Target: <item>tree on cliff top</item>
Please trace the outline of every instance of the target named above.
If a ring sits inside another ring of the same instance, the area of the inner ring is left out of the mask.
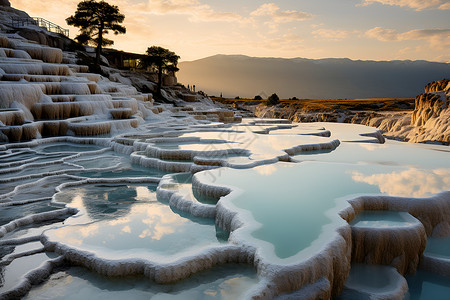
[[[104,1],[97,2],[94,0],[85,0],[78,4],[75,14],[66,19],[67,24],[80,28],[80,34],[75,39],[80,43],[84,45],[91,44],[96,46],[96,63],[100,65],[100,57],[102,46],[114,45],[113,41],[104,37],[111,29],[115,35],[126,33],[126,28],[120,25],[124,20],[125,16],[119,12],[119,8],[115,5],[111,5]]]
[[[146,52],[147,56],[142,60],[142,64],[146,67],[155,67],[157,71],[158,75],[158,86],[157,93],[159,96],[161,92],[162,82],[162,78],[163,72],[167,72],[167,73],[172,75],[179,70],[177,67],[178,61],[180,57],[173,52],[167,49],[157,46],[153,46],[148,48]]]

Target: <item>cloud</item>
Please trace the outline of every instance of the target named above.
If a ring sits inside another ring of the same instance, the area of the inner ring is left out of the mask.
[[[314,15],[305,12],[293,10],[289,10],[283,11],[274,3],[267,3],[262,5],[254,11],[250,13],[251,16],[256,17],[269,17],[273,21],[277,23],[286,23],[296,21],[302,21],[310,19],[314,17]]]
[[[163,14],[172,13],[190,13],[192,10],[192,8],[200,5],[199,1],[195,0],[148,0],[147,4],[147,8],[152,12]]]
[[[317,29],[312,32],[313,35],[317,38],[319,38],[327,40],[331,40],[336,41],[348,38],[353,32],[351,31],[344,30],[324,29]]]
[[[397,6],[404,7],[408,7],[414,9],[418,11],[426,9],[435,9],[446,10],[450,9],[450,1],[446,0],[363,0],[364,2],[360,5],[365,6],[370,5],[375,3],[379,3],[385,5]]]
[[[450,55],[448,54],[443,54],[445,55],[441,55],[435,58],[435,60],[439,62],[450,63]]]
[[[295,45],[303,43],[304,41],[301,36],[300,36],[296,34],[285,34],[279,37],[273,38],[268,39],[267,46],[270,47],[274,47],[274,45],[286,46],[291,45]]]
[[[158,14],[162,15],[169,14],[181,14],[190,16],[190,21],[199,22],[221,21],[228,22],[236,21],[239,22],[246,22],[245,18],[238,14],[230,12],[219,12],[214,10],[210,5],[202,4],[197,0],[148,0],[146,7],[146,11],[151,14]]]
[[[11,0],[11,5],[15,8],[22,9],[29,13],[34,17],[35,16],[45,15],[49,13],[49,12],[54,14],[63,12],[69,14],[74,12],[76,8],[79,1],[77,0],[72,0],[60,1],[59,5],[54,5],[54,1],[46,0],[39,1],[19,0]],[[65,18],[69,16],[68,14]]]
[[[403,171],[384,174],[375,174],[367,176],[361,173],[356,171],[352,173],[352,179],[358,182],[363,182],[372,185],[378,186],[381,192],[384,193],[395,196],[416,197],[422,197],[441,192],[447,188],[450,184],[450,170],[446,169],[441,169],[425,171],[413,169]]]
[[[365,35],[371,38],[373,38],[377,39],[381,41],[395,41],[399,40],[399,34],[396,30],[392,29],[385,29],[381,27],[376,27],[366,31]]]
[[[267,176],[271,175],[277,171],[277,168],[273,165],[263,165],[265,166],[260,166],[254,169],[256,170],[258,174],[265,176]]]
[[[140,221],[147,226],[146,227],[139,236],[139,238],[145,238],[149,237],[154,240],[160,240],[166,235],[168,235],[180,230],[182,230],[183,225],[186,221],[181,219],[177,214],[167,212],[171,210],[163,206],[153,206],[143,211],[147,215]]]
[[[424,40],[429,42],[431,46],[435,47],[437,49],[443,49],[450,46],[450,29],[416,29],[401,33],[393,29],[385,29],[381,27],[376,27],[366,31],[365,35],[370,38],[374,38],[384,42],[391,41],[399,41]]]
[[[236,13],[215,11],[210,5],[200,3],[198,0],[149,0],[146,2],[133,3],[127,0],[117,0],[113,1],[109,1],[110,4],[118,6],[121,12],[127,16],[126,21],[128,16],[156,14],[157,15],[175,14],[188,16],[190,21],[199,22],[224,21],[227,22],[231,21],[246,22],[245,18]],[[57,15],[61,15],[61,10],[68,14],[64,19],[75,11],[79,0],[69,0],[61,1],[55,6],[52,0],[33,1],[25,0],[14,0],[12,4],[15,7],[33,12],[33,14],[46,15],[52,14]]]

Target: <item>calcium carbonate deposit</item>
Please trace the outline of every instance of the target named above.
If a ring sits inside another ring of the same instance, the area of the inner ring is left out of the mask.
[[[360,125],[324,123],[293,124],[285,120],[243,118],[232,111],[217,108],[210,99],[193,95],[197,102],[186,103],[179,99],[180,106],[154,105],[150,94],[141,94],[134,88],[99,75],[87,73],[86,67],[67,63],[67,55],[60,50],[31,43],[16,35],[1,35],[0,40],[0,299],[272,299],[448,299],[450,292],[450,151],[447,146],[386,141],[377,129]]]

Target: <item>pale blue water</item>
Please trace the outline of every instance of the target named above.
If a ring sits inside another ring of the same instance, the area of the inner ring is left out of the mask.
[[[161,285],[152,282],[147,279],[132,277],[117,279],[103,277],[79,267],[75,267],[57,273],[51,276],[47,283],[41,285],[32,290],[24,299],[31,300],[59,300],[94,299],[116,300],[129,299],[137,300],[156,299],[175,299],[179,300],[196,299],[203,300],[218,299],[229,300],[244,299],[245,293],[255,287],[259,280],[254,269],[245,265],[227,264],[194,275],[189,278],[178,283]]]
[[[408,292],[405,296],[404,300],[448,300],[450,293],[450,279],[446,277],[433,273],[421,270],[418,270],[415,275],[407,275],[406,277],[408,284],[409,288]]]
[[[16,171],[2,174],[0,174],[0,180],[7,180],[13,178],[24,178],[28,176],[31,176],[44,177],[39,175],[43,174],[53,172],[68,170],[73,170],[82,169],[79,167],[73,166],[60,162],[59,163],[42,166],[41,167],[31,168],[16,169]]]
[[[213,147],[219,149],[227,149],[235,147],[233,144],[226,141],[219,141],[219,140],[212,142],[211,141],[207,142],[199,140],[201,141],[182,142],[178,141],[170,142],[162,142],[154,143],[154,147],[155,146],[161,149],[173,150],[177,149],[181,150],[204,151]]]
[[[58,209],[51,206],[49,201],[44,201],[42,202],[38,202],[17,206],[11,206],[1,207],[0,212],[1,210],[0,219],[0,226],[8,223],[16,219],[28,216],[32,214],[41,213]]]
[[[86,157],[76,158],[68,161],[74,164],[78,165],[84,168],[107,168],[115,166],[119,164],[123,161],[122,157],[111,152],[106,154],[94,157],[90,157],[84,158]]]
[[[341,145],[331,152],[325,151],[317,151],[307,152],[294,156],[295,159],[303,161],[307,160],[331,162],[360,163],[389,165],[396,166],[407,166],[421,168],[450,168],[450,149],[446,149],[447,147],[428,145],[418,145],[392,141],[383,144],[371,143],[341,143]]]
[[[135,177],[161,177],[168,173],[154,168],[149,168],[143,167],[139,165],[133,164],[131,162],[128,158],[122,158],[118,163],[117,167],[112,170],[98,170],[94,171],[84,170],[76,174],[83,177],[98,178],[112,178]],[[91,167],[97,168],[96,163]]]
[[[408,197],[427,197],[447,189],[450,185],[449,148],[429,145],[412,145],[394,142],[378,145],[373,138],[359,136],[368,128],[330,124],[332,138],[301,135],[320,133],[320,128],[273,129],[269,134],[255,134],[272,126],[235,126],[228,129],[179,134],[204,138],[222,139],[230,143],[158,143],[164,149],[217,150],[221,148],[245,148],[249,155],[238,154],[208,158],[223,159],[245,168],[249,163],[286,156],[283,150],[302,144],[324,143],[339,137],[341,144],[337,149],[301,153],[293,158],[301,163],[280,162],[247,169],[232,169],[224,168],[197,173],[198,178],[207,183],[236,187],[237,193],[219,201],[229,201],[245,214],[244,224],[249,231],[240,231],[243,244],[257,245],[262,262],[297,263],[314,254],[329,241],[335,227],[343,222],[336,213],[343,207],[344,200],[362,194],[390,195]],[[38,236],[43,233],[53,240],[75,249],[85,250],[105,259],[142,258],[160,262],[185,257],[210,248],[228,246],[229,234],[216,226],[214,219],[202,219],[170,207],[168,203],[156,198],[156,183],[115,183],[104,179],[105,183],[89,184],[69,188],[58,194],[56,199],[80,210],[79,214],[65,220],[52,220],[19,228],[4,237],[9,238]],[[69,268],[52,275],[49,281],[31,291],[28,299],[78,299],[82,298],[109,299],[138,298],[167,299],[240,299],[259,282],[255,270],[248,266],[231,266],[225,265],[193,276],[174,285],[157,285],[141,278],[114,279],[101,277],[80,268]],[[11,191],[7,180],[12,176],[38,175],[44,172],[64,172],[64,168],[78,169],[70,174],[95,179],[104,178],[124,181],[128,177],[161,177],[167,173],[131,164],[129,157],[109,151],[98,153],[102,146],[65,143],[52,143],[15,153],[0,155],[0,163],[20,163],[38,157],[37,162],[56,162],[43,167],[27,169],[0,175],[1,184],[7,183],[8,188],[0,186],[0,191]],[[436,299],[449,294],[445,278],[421,272],[409,279],[411,299]],[[386,212],[361,212],[351,224],[355,226],[386,227],[408,226],[418,221],[406,213]],[[22,216],[54,209],[48,200],[28,205],[0,207],[0,222],[5,223]],[[190,174],[176,174],[172,185],[165,187],[176,190],[193,201],[215,205],[219,200],[202,195],[192,187]],[[370,288],[382,290],[393,282],[382,272],[361,270],[353,266],[351,276]],[[81,180],[61,177],[15,195],[11,200],[26,200],[53,193],[55,187],[64,182]],[[448,258],[448,237],[441,240],[430,237],[425,253]],[[46,256],[40,255],[17,261],[19,265],[10,270],[12,275],[25,270],[24,260],[32,266]],[[15,251],[13,246],[4,245],[0,252],[1,257]],[[61,159],[82,152],[82,157],[72,157],[63,164]],[[33,182],[22,179],[14,182],[19,183]],[[168,126],[158,131],[171,130]],[[8,275],[9,283],[15,279]]]
[[[272,244],[275,248],[275,254],[282,259],[290,257],[307,248],[323,233],[323,227],[332,222],[326,212],[337,206],[336,199],[357,194],[383,194],[395,196],[403,196],[407,194],[420,194],[424,196],[431,195],[432,192],[446,190],[447,186],[445,181],[437,181],[428,193],[426,188],[418,187],[416,172],[428,177],[433,176],[433,170],[419,170],[393,166],[377,165],[366,166],[357,164],[310,162],[305,162],[297,164],[281,163],[241,170],[227,168],[205,172],[198,175],[201,180],[215,184],[235,187],[241,191],[231,202],[239,208],[250,211],[255,221],[261,224],[260,228],[254,230],[251,235],[256,238]],[[407,177],[400,182],[393,182],[382,178],[396,177],[400,174],[412,172],[414,176]]]
[[[18,151],[14,152],[11,154],[5,154],[0,156],[0,163],[6,163],[24,160],[25,160],[37,157],[36,156],[36,152],[27,150],[22,150],[24,151]]]
[[[388,290],[392,285],[392,274],[395,274],[396,270],[392,267],[388,266],[376,265],[356,264],[352,264],[346,286],[353,287],[359,287],[367,291],[377,292],[384,291]]]
[[[84,218],[83,224],[68,226],[45,232],[51,241],[57,241],[78,249],[82,249],[110,257],[150,257],[154,254],[165,256],[175,255],[190,250],[224,243],[221,232],[216,232],[214,220],[194,217],[185,213],[179,212],[160,202],[156,198],[156,185],[106,184],[95,184],[66,190],[59,194],[57,200],[80,209],[82,215],[87,213],[88,219]]]
[[[346,281],[344,289],[340,295],[333,299],[340,300],[353,300],[386,299],[394,299],[396,298],[389,295],[398,295],[401,291],[401,285],[398,284],[405,279],[391,266],[380,265],[352,264],[349,275]]]
[[[395,227],[407,227],[420,222],[417,219],[405,212],[383,211],[363,211],[355,217],[356,218],[349,223],[354,227],[382,228]]]
[[[445,259],[450,261],[450,237],[428,237],[427,240],[427,245],[424,254],[431,256]]]
[[[93,151],[102,149],[102,147],[96,145],[80,144],[62,143],[59,143],[55,144],[49,144],[43,145],[38,147],[39,150],[45,153],[64,152],[82,152]]]
[[[30,269],[34,269],[39,267],[43,263],[49,259],[54,257],[53,253],[38,253],[38,254],[22,257],[16,259],[8,265],[0,267],[0,271],[4,280],[0,286],[0,293],[7,291],[17,285],[22,276],[26,275]]]

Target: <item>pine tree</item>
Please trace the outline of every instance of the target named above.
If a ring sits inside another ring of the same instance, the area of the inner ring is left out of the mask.
[[[85,0],[78,4],[75,14],[66,19],[67,24],[80,28],[80,34],[75,39],[80,43],[84,45],[92,44],[92,45],[96,46],[96,62],[99,66],[102,47],[114,44],[112,40],[105,38],[104,35],[108,34],[111,29],[115,35],[126,33],[126,28],[120,25],[124,20],[125,16],[119,12],[119,8],[115,5],[111,5],[104,1],[98,2],[94,0]]]
[[[180,57],[173,52],[167,49],[157,46],[152,46],[147,49],[146,53],[147,55],[143,61],[143,65],[146,67],[154,67],[157,69],[158,77],[158,87],[157,94],[160,95],[161,91],[162,83],[162,79],[163,71],[173,75],[176,71],[180,70],[177,67],[178,61]]]

